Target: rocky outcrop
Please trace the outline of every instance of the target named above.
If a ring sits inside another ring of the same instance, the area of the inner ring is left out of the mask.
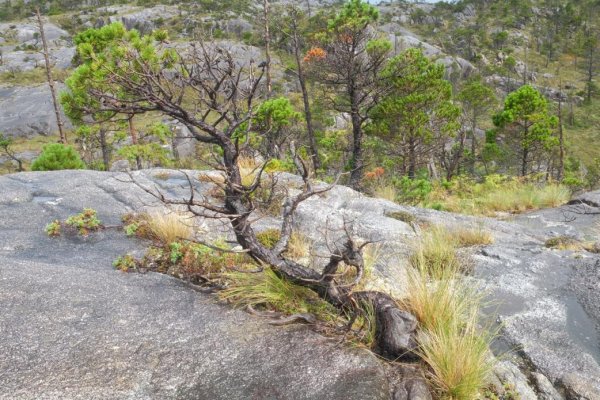
[[[449,77],[457,74],[461,77],[467,77],[476,72],[477,68],[470,62],[462,58],[445,54],[441,49],[422,40],[414,33],[402,27],[398,24],[392,22],[379,27],[380,30],[388,34],[389,38],[393,45],[394,51],[398,53],[409,48],[418,48],[428,57],[435,59],[439,63],[443,64],[446,69],[446,73]]]
[[[66,171],[51,173],[25,173],[0,177],[0,301],[3,336],[0,347],[0,386],[8,388],[6,398],[35,398],[51,392],[56,398],[92,398],[104,390],[107,398],[204,398],[197,393],[210,394],[210,398],[241,398],[262,388],[276,398],[389,398],[390,386],[381,364],[368,354],[331,346],[327,339],[300,327],[272,328],[250,316],[215,303],[213,299],[163,275],[120,274],[110,267],[111,260],[122,253],[140,251],[144,244],[125,239],[117,230],[105,230],[86,239],[71,238],[49,239],[43,233],[43,225],[56,218],[64,218],[86,207],[94,207],[107,225],[117,224],[121,214],[152,203],[152,198],[128,182],[126,174],[85,171]],[[382,254],[372,275],[376,286],[384,286],[399,297],[406,291],[406,258],[419,233],[420,223],[485,229],[494,236],[494,244],[472,250],[475,266],[472,281],[487,292],[492,305],[484,313],[502,324],[496,352],[505,353],[495,372],[497,386],[526,399],[597,399],[600,394],[600,368],[598,362],[598,337],[600,273],[596,254],[546,249],[543,242],[549,237],[573,233],[589,239],[599,218],[593,204],[582,214],[581,203],[518,216],[507,222],[402,206],[383,200],[369,198],[340,185],[330,191],[307,201],[299,207],[295,225],[318,244],[336,242],[336,228],[346,220],[357,238],[379,242]],[[138,182],[161,189],[167,196],[185,197],[187,181],[180,172],[160,170],[132,173]],[[203,239],[229,237],[229,225],[209,220],[196,222],[205,228]],[[396,398],[428,398],[419,385],[404,382],[396,386]],[[294,175],[282,174],[278,180],[292,190],[300,182]],[[278,219],[270,217],[257,220],[257,230],[278,226]],[[196,180],[195,187],[200,195],[210,195],[210,184]],[[314,254],[327,253],[323,244]],[[267,353],[268,363],[260,357]],[[588,200],[600,195],[588,194]]]
[[[58,130],[51,97],[50,90],[47,84],[41,84],[36,86],[26,87],[4,87],[0,86],[0,131],[10,137],[31,137],[37,135],[52,135]],[[63,120],[67,126],[71,125],[63,114]],[[62,90],[64,86],[57,84],[58,91]]]
[[[0,65],[0,73],[7,72],[16,72],[29,71],[39,67],[44,67],[44,60],[43,55],[40,50],[42,46],[38,34],[38,27],[33,21],[22,23],[10,24],[4,23],[0,23],[0,38],[4,39],[0,43],[0,50],[2,54]],[[75,53],[74,47],[70,44],[69,34],[57,26],[51,23],[45,23],[44,28],[48,44],[50,57],[50,61],[53,67],[59,69],[66,69],[71,67],[71,61]]]
[[[383,365],[367,351],[344,348],[302,326],[273,327],[250,315],[217,303],[211,296],[196,291],[177,280],[160,274],[125,274],[114,270],[110,264],[116,256],[143,247],[115,230],[105,230],[86,239],[74,238],[48,239],[42,229],[47,222],[79,211],[83,207],[95,207],[106,226],[117,224],[121,215],[151,200],[129,184],[120,182],[110,173],[64,171],[53,173],[29,173],[0,177],[0,328],[2,332],[0,343],[0,399],[250,399],[389,399],[389,388]],[[171,182],[164,182],[162,187],[179,186]]]

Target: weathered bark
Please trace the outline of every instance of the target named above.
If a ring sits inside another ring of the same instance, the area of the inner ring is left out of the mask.
[[[111,150],[106,137],[107,133],[103,127],[100,127],[99,132],[99,142],[103,160],[103,163],[106,171],[108,171],[110,168]]]
[[[192,53],[191,61],[203,71],[201,75],[190,74],[177,77],[163,72],[155,76],[144,74],[134,77],[124,74],[112,74],[109,80],[121,90],[125,90],[129,98],[140,99],[139,102],[122,102],[115,98],[112,90],[89,89],[91,94],[103,102],[103,111],[112,111],[131,116],[150,111],[159,111],[183,123],[198,141],[217,145],[223,151],[219,167],[224,174],[223,188],[225,195],[224,206],[195,198],[192,183],[189,177],[190,199],[166,199],[161,193],[155,195],[158,199],[169,204],[184,206],[195,215],[229,220],[238,243],[257,261],[272,268],[274,272],[293,283],[307,287],[346,314],[360,312],[357,299],[370,302],[377,318],[376,335],[378,339],[377,347],[385,357],[392,359],[405,358],[413,351],[414,319],[400,310],[392,299],[383,294],[373,292],[353,293],[353,289],[363,276],[364,264],[361,253],[362,248],[349,239],[345,245],[334,251],[327,266],[321,273],[287,259],[284,255],[290,240],[295,212],[299,204],[311,197],[330,190],[332,186],[314,188],[310,178],[309,169],[297,155],[292,142],[291,151],[295,163],[304,183],[299,193],[286,199],[283,206],[280,238],[273,248],[267,248],[259,242],[253,229],[251,216],[254,210],[253,193],[260,188],[262,174],[266,163],[257,173],[253,183],[244,185],[238,164],[238,158],[242,150],[238,128],[253,118],[253,107],[264,73],[263,68],[259,76],[247,75],[244,87],[240,84],[243,68],[237,65],[227,51],[220,49],[213,52],[202,46],[200,54]],[[342,285],[337,282],[338,269],[342,262],[356,270],[356,277],[353,283]],[[197,108],[184,104],[182,93],[172,91],[193,86],[197,94],[191,101],[198,101]],[[199,116],[197,112],[188,112],[188,107],[209,111]],[[217,56],[220,62],[213,62]],[[158,85],[161,90],[154,90]]]
[[[272,91],[271,76],[271,66],[270,43],[269,16],[269,0],[263,0],[264,31],[265,48],[266,62],[266,77],[267,97],[270,97]]]
[[[298,79],[300,85],[303,98],[304,113],[307,129],[307,133],[309,141],[309,146],[311,153],[311,158],[313,169],[316,173],[321,167],[313,124],[308,91],[305,74],[300,56],[300,43],[298,35],[298,30],[296,18],[292,18],[292,24],[293,36],[292,38],[297,71]]]
[[[474,110],[471,120],[471,157],[469,167],[469,172],[473,175],[475,174],[476,162],[477,140],[476,136],[477,120],[477,115]]]
[[[2,148],[7,156],[12,160],[17,163],[17,172],[23,172],[24,170],[23,165],[23,161],[17,157],[15,153],[10,149],[8,145],[3,147]]]
[[[560,181],[564,178],[564,137],[563,129],[562,106],[562,100],[563,99],[559,98],[558,107],[558,118],[559,140],[559,154],[557,180]]]
[[[592,96],[593,83],[594,75],[594,65],[595,51],[593,43],[590,43],[588,50],[588,57],[586,83],[586,101],[590,103]]]
[[[128,118],[128,122],[129,132],[132,142],[133,146],[138,144],[138,139],[136,130],[133,121],[134,115],[130,114]],[[140,158],[138,154],[136,157],[136,166],[138,170],[142,170],[142,163]]]
[[[49,53],[45,34],[43,24],[39,8],[38,6],[36,9],[37,20],[42,41],[43,47],[43,53],[45,62],[46,74],[50,90],[58,128],[59,132],[59,142],[65,144],[67,143],[67,138],[65,133],[58,103],[56,95],[55,84],[52,75],[51,67],[49,59]]]
[[[363,155],[362,138],[363,134],[362,129],[359,122],[355,121],[359,118],[353,115],[352,119],[353,131],[353,139],[352,162],[352,170],[350,178],[350,186],[356,190],[360,190],[362,185],[361,184],[363,174],[364,164]]]
[[[411,134],[409,139],[408,148],[409,146],[408,168],[408,177],[411,179],[415,179],[416,175],[416,142],[412,134]]]
[[[528,168],[528,164],[529,148],[525,145],[522,150],[521,171],[521,176],[524,177],[527,175]]]

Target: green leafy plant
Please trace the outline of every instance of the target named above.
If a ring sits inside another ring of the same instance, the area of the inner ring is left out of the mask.
[[[173,242],[169,244],[170,252],[170,260],[172,264],[174,264],[178,262],[183,257],[183,253],[182,250],[183,244],[179,242]]]
[[[131,255],[127,254],[127,255],[120,256],[112,262],[113,267],[122,271],[125,272],[136,269],[138,264],[135,258]]]
[[[56,220],[46,225],[45,230],[48,236],[53,237],[55,237],[60,236],[61,226],[60,220]]]
[[[279,241],[280,237],[280,231],[277,229],[268,229],[266,230],[261,232],[256,235],[259,242],[265,246],[269,248],[270,248],[274,247],[277,242]]]
[[[48,171],[74,169],[84,169],[85,165],[74,148],[70,146],[57,143],[46,145],[39,157],[35,159],[31,167],[32,171]]]
[[[90,233],[89,232],[98,230],[102,227],[101,222],[98,218],[96,210],[88,208],[84,208],[83,212],[69,217],[65,222],[65,224],[72,227],[77,229],[79,234],[86,236]]]
[[[129,236],[135,236],[139,228],[139,224],[135,222],[134,222],[124,226],[124,230],[126,235]]]
[[[83,212],[69,217],[63,222],[56,220],[48,224],[45,229],[47,234],[52,237],[60,236],[62,229],[75,230],[79,235],[86,236],[91,232],[99,230],[103,228],[103,226],[99,218],[98,218],[96,210],[89,208],[84,208]]]

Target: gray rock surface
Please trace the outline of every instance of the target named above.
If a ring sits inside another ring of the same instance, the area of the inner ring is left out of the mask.
[[[547,377],[539,373],[532,373],[532,378],[538,391],[538,398],[541,400],[564,400],[564,398],[554,387]]]
[[[52,135],[58,130],[49,88],[47,84],[42,84],[30,87],[4,87],[0,86],[0,131],[11,137],[31,137],[35,135]],[[63,121],[68,128],[70,124],[63,114]],[[63,90],[62,84],[57,84],[57,91]]]
[[[168,20],[180,14],[179,8],[175,6],[157,5],[157,6],[146,8],[139,8],[135,9],[127,6],[120,8],[114,6],[109,8],[116,12],[117,14],[108,18],[108,23],[117,22],[122,22],[127,29],[136,29],[144,33],[148,33],[160,26],[159,22],[162,21]]]
[[[194,316],[190,322],[182,316],[192,310],[223,315],[232,318],[252,333],[256,329],[260,332],[247,343],[256,353],[267,345],[258,338],[297,335],[297,348],[292,346],[289,356],[318,336],[306,331],[272,331],[245,314],[227,309],[163,276],[120,275],[110,269],[110,260],[130,248],[135,250],[137,245],[108,230],[89,238],[52,241],[44,236],[41,227],[50,220],[77,212],[84,206],[96,207],[107,224],[116,224],[121,213],[151,201],[145,194],[125,183],[115,180],[115,173],[80,171],[48,174],[18,174],[0,178],[0,242],[4,246],[0,251],[1,276],[16,283],[0,280],[0,307],[15,307],[11,315],[19,315],[15,327],[42,325],[29,336],[41,343],[49,342],[47,353],[38,351],[33,356],[24,350],[11,351],[10,361],[0,355],[0,362],[23,371],[30,368],[26,357],[40,357],[42,365],[52,358],[54,344],[65,354],[68,342],[56,345],[42,333],[49,332],[68,337],[80,328],[89,336],[95,331],[80,321],[86,315],[99,318],[99,324],[116,324],[109,313],[102,313],[93,303],[97,300],[145,335],[134,335],[136,341],[151,340],[147,352],[129,353],[132,345],[123,330],[114,339],[123,343],[116,355],[98,339],[85,348],[88,353],[99,347],[98,354],[116,373],[83,371],[92,379],[105,379],[104,387],[123,371],[131,369],[141,376],[153,368],[144,363],[152,357],[158,357],[158,369],[164,364],[173,367],[173,357],[183,357],[177,347],[178,340],[170,340],[153,330],[155,325],[177,330],[188,346],[184,361],[186,382],[195,379],[199,361],[191,356],[195,353],[246,376],[245,384],[252,385],[254,375],[242,365],[231,366],[230,360],[206,355],[209,347],[193,340],[190,329],[211,335]],[[371,199],[339,185],[329,192],[310,199],[298,208],[296,227],[317,243],[323,243],[326,235],[332,243],[337,239],[335,231],[345,220],[359,239],[379,242],[385,255],[376,264],[373,275],[378,285],[401,297],[405,291],[406,258],[420,233],[418,225],[392,218],[394,211],[412,214],[417,222],[488,230],[494,236],[494,244],[472,250],[475,263],[473,281],[488,293],[493,305],[484,311],[502,324],[501,337],[495,350],[501,353],[508,350],[517,361],[524,360],[525,370],[507,361],[501,362],[498,380],[512,384],[523,399],[548,399],[565,394],[567,399],[597,399],[600,393],[599,341],[598,337],[600,274],[595,254],[547,249],[544,245],[546,238],[563,234],[573,234],[582,239],[592,237],[600,216],[594,206],[577,204],[520,215],[508,221],[472,217],[404,206],[380,199]],[[334,361],[317,359],[312,367],[298,360],[304,378],[309,380],[323,371],[321,366],[328,362],[340,369],[337,379],[351,392],[364,394],[363,390],[387,386],[377,363],[367,356],[339,350]],[[79,316],[72,321],[46,325],[40,322],[45,309],[42,301],[7,294],[16,287],[28,288],[28,283],[49,293],[54,284],[69,296],[63,296],[63,314]],[[147,185],[156,185],[169,196],[182,196],[187,182],[179,172],[161,170],[136,172],[136,179]],[[141,314],[157,301],[156,293],[145,284],[155,287],[180,303],[181,310],[170,304],[168,320],[150,317],[151,327],[144,327]],[[186,384],[156,383],[156,387],[131,373],[124,375],[144,390],[156,393]],[[209,221],[198,221],[217,237],[230,234],[227,226]],[[346,378],[358,371],[370,371],[365,382],[352,387]],[[293,175],[281,174],[280,181],[293,191],[300,181]],[[256,224],[259,229],[278,226],[277,218],[263,218]],[[42,370],[34,370],[30,381],[49,386]],[[272,367],[282,369],[277,352],[270,353]],[[223,336],[240,348],[224,327],[217,335]],[[195,184],[202,195],[210,192],[204,182]],[[123,301],[120,312],[106,297]],[[0,385],[16,378],[0,374]],[[334,378],[330,376],[320,387],[332,387]],[[12,335],[12,348],[20,339],[20,335]],[[26,315],[20,312],[27,307],[37,311]],[[222,342],[212,342],[212,346],[230,348]],[[592,192],[585,197],[592,200],[600,194]],[[159,357],[156,348],[159,342],[164,350]],[[322,244],[315,253],[328,253]],[[94,301],[85,296],[86,291],[93,293]],[[552,384],[557,385],[559,392],[551,390]],[[136,296],[146,300],[135,303]],[[381,390],[373,398],[382,398]],[[196,302],[208,305],[206,310]],[[324,226],[334,228],[327,233]]]
[[[331,226],[339,225],[343,218],[354,222],[355,234],[365,240],[380,241],[387,257],[376,264],[374,275],[395,295],[400,296],[405,292],[405,261],[418,232],[410,225],[385,216],[396,211],[409,212],[419,221],[452,227],[482,228],[491,232],[495,240],[494,244],[474,250],[475,271],[474,279],[489,295],[491,305],[485,313],[502,323],[501,339],[498,344],[498,352],[518,350],[518,355],[553,382],[559,384],[565,376],[577,376],[566,382],[586,382],[583,386],[593,393],[600,393],[599,339],[600,299],[597,294],[600,289],[600,274],[596,255],[585,252],[581,253],[548,249],[543,245],[546,239],[564,234],[574,234],[582,239],[591,238],[600,219],[599,210],[590,208],[583,210],[580,205],[570,205],[554,209],[542,210],[515,217],[510,221],[500,221],[487,218],[478,218],[402,206],[383,200],[366,198],[346,188],[339,187],[317,199],[311,199],[299,208],[297,221],[299,228],[322,241],[321,231],[317,228],[328,220]],[[586,195],[588,199],[600,197],[597,192]],[[524,395],[535,393],[528,382],[530,388]]]
[[[579,374],[573,373],[575,374],[568,374],[561,380],[561,384],[565,387],[566,391],[567,400],[600,400],[600,393],[595,385],[587,379]]]
[[[519,368],[512,363],[507,361],[499,362],[494,371],[495,374],[502,383],[508,383],[510,389],[519,394],[521,400],[539,400],[535,393],[529,385],[526,377],[519,369]]]
[[[9,72],[29,71],[44,66],[44,59],[41,50],[41,40],[34,35],[39,32],[37,26],[33,21],[28,21],[14,24],[0,23],[0,38],[2,38],[0,49],[2,52],[2,63],[0,63],[0,73]],[[49,50],[50,57],[50,61],[53,67],[59,69],[66,69],[71,67],[71,61],[74,55],[75,51],[74,47],[68,42],[69,34],[57,26],[51,23],[45,23],[44,28]],[[33,49],[26,49],[25,46],[31,46]]]
[[[142,191],[115,179],[116,174],[87,171],[63,171],[51,173],[25,173],[0,177],[0,335],[0,399],[326,399],[388,399],[389,390],[382,364],[368,352],[344,348],[302,326],[272,327],[255,317],[215,302],[213,297],[195,291],[181,282],[160,274],[126,274],[113,270],[110,262],[121,253],[141,249],[142,244],[126,238],[116,230],[108,229],[84,239],[75,237],[47,238],[43,231],[45,223],[80,211],[82,207],[94,207],[106,225],[118,224],[120,215],[151,200]],[[152,173],[136,174],[143,182]]]

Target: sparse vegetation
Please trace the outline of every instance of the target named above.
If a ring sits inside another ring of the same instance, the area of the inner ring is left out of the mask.
[[[121,256],[114,260],[113,263],[113,267],[124,272],[126,272],[134,270],[137,268],[138,263],[132,255],[128,254],[127,255]]]
[[[273,229],[268,229],[258,233],[257,236],[258,241],[263,245],[268,248],[272,248],[277,242],[280,238],[280,233],[279,229]]]
[[[490,232],[480,227],[472,229],[473,228],[460,228],[452,230],[450,233],[459,247],[468,247],[493,244],[494,239]]]
[[[386,216],[403,222],[410,223],[416,222],[416,216],[413,214],[408,212],[402,211],[396,211],[392,212],[386,213]]]
[[[56,220],[46,225],[45,230],[48,236],[53,237],[55,237],[60,236],[61,226],[61,222],[58,220]]]
[[[3,84],[13,86],[28,86],[46,83],[47,78],[45,68],[40,67],[25,71],[9,71],[0,73],[0,84]],[[72,71],[59,69],[53,69],[52,72],[53,76],[56,81],[64,81]]]
[[[299,232],[296,231],[291,234],[286,254],[288,256],[292,259],[297,261],[301,261],[306,258],[310,256],[311,249],[312,245],[312,241],[306,236]]]
[[[424,233],[415,247],[416,247],[410,258],[410,264],[414,269],[419,270],[424,268],[424,272],[428,272],[433,278],[437,278],[440,273],[444,274],[447,272],[453,274],[464,268],[464,263],[457,251],[457,246],[455,240],[449,233],[449,231],[441,227],[435,226]]]
[[[456,243],[449,239],[448,232],[439,228],[435,228],[425,236],[411,258],[411,266],[408,276],[408,296],[401,301],[417,318],[420,324],[420,331],[418,335],[419,355],[429,367],[430,379],[440,398],[462,400],[472,400],[484,388],[493,365],[489,356],[489,346],[494,335],[484,327],[480,327],[479,312],[482,302],[482,294],[469,282],[460,275],[468,262],[456,253]]]
[[[55,237],[60,236],[63,231],[75,231],[82,236],[86,236],[90,233],[102,229],[103,225],[97,215],[96,209],[84,208],[83,212],[69,217],[63,222],[56,220],[48,224],[45,229],[46,233],[51,237]]]
[[[227,272],[224,276],[228,283],[228,287],[218,293],[220,298],[229,301],[238,306],[246,306],[261,307],[268,310],[283,312],[287,314],[293,314],[310,313],[314,314],[324,321],[335,321],[340,318],[337,310],[328,303],[319,298],[312,291],[289,282],[281,278],[271,270],[267,268],[262,273],[234,272]]]
[[[600,249],[597,244],[597,242],[589,241],[583,241],[573,237],[567,236],[559,236],[550,238],[545,241],[545,247],[552,249],[562,250],[579,251],[586,251],[592,253],[599,253]]]
[[[488,176],[483,183],[477,183],[468,179],[456,180],[445,186],[437,186],[420,205],[442,209],[448,211],[476,215],[495,215],[500,212],[517,213],[536,209],[559,206],[566,203],[570,199],[571,193],[567,187],[556,183],[537,184],[523,179],[500,176]]]
[[[193,221],[189,216],[187,217],[176,212],[170,211],[165,212],[154,212],[146,215],[145,220],[148,230],[154,239],[164,243],[171,243],[191,239],[192,235],[192,227]]]

